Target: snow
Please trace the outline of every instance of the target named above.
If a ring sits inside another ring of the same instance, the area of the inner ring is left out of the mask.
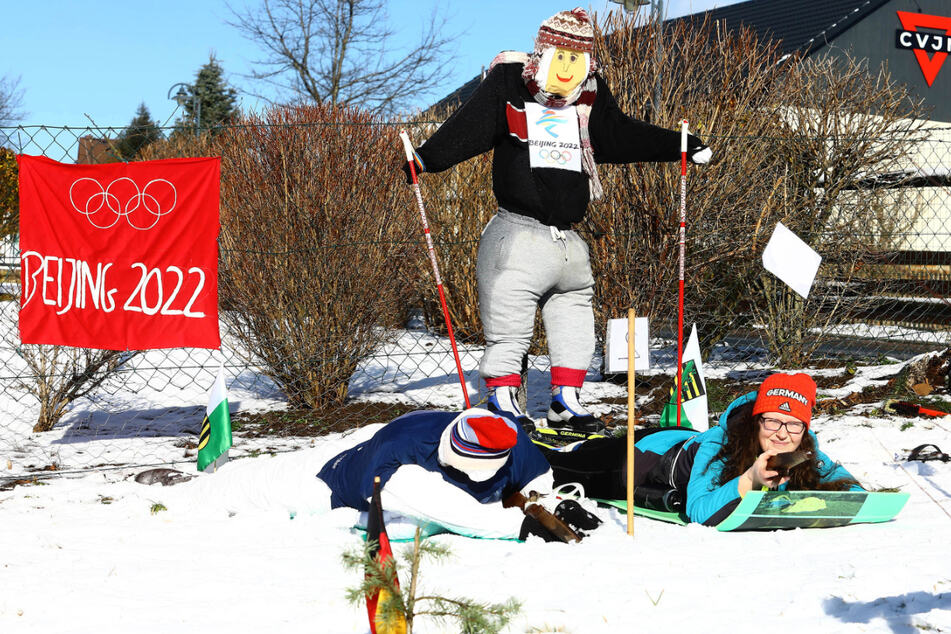
[[[358,585],[361,573],[343,570],[340,553],[360,546],[353,510],[318,512],[316,471],[326,459],[372,433],[375,426],[319,438],[247,439],[236,433],[232,460],[218,471],[172,486],[138,484],[143,455],[193,475],[195,457],[181,447],[182,436],[198,427],[189,414],[200,409],[220,359],[217,352],[202,363],[202,379],[170,389],[143,376],[140,390],[108,396],[110,412],[127,405],[156,413],[152,437],[123,432],[122,416],[95,417],[102,402],[78,402],[65,424],[46,434],[32,434],[27,422],[15,441],[0,442],[9,475],[54,456],[67,465],[89,451],[114,468],[75,472],[0,492],[0,631],[56,633],[279,632],[368,632],[365,607],[345,602],[345,589]],[[911,496],[897,520],[884,524],[760,533],[723,533],[698,525],[678,526],[636,518],[634,538],[625,533],[625,516],[613,510],[597,510],[606,523],[579,544],[477,540],[450,535],[434,536],[454,553],[449,562],[423,562],[421,591],[494,602],[516,597],[524,607],[506,631],[590,633],[640,631],[752,632],[757,631],[880,632],[950,631],[951,619],[951,463],[903,461],[912,447],[929,442],[951,452],[951,420],[880,416],[880,403],[852,408],[846,415],[817,417],[813,424],[825,452],[839,460],[868,488],[898,488]],[[351,390],[359,399],[453,407],[460,401],[452,360],[425,357],[431,368],[380,366],[371,371],[388,377],[386,389],[375,389],[368,364],[354,379]],[[273,385],[248,370],[228,378],[232,408],[272,409],[284,406]],[[820,390],[820,398],[839,397],[886,381],[901,365],[860,367],[849,384],[837,390]],[[624,395],[624,387],[592,380],[584,388],[587,398]],[[419,619],[415,632],[455,632],[454,623]],[[476,352],[464,351],[467,376],[474,389]],[[438,350],[445,343],[419,333],[402,334]],[[20,411],[15,404],[0,401],[0,412]],[[706,376],[727,374],[714,365]],[[540,371],[529,387],[543,385]]]

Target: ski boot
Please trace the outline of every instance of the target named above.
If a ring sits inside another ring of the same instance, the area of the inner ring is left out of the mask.
[[[578,435],[578,439],[582,439],[599,434],[605,430],[601,421],[588,412],[578,401],[578,388],[570,386],[554,386],[552,390],[552,400],[547,415],[548,427],[552,429],[568,431]]]
[[[531,434],[535,429],[535,425],[533,420],[522,412],[517,402],[517,388],[513,386],[498,386],[489,389],[486,407],[490,412],[506,415],[520,425],[526,434]]]

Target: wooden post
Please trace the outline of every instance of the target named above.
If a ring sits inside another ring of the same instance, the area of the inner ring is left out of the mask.
[[[628,401],[627,424],[627,531],[633,538],[634,532],[633,510],[634,506],[633,494],[634,488],[634,447],[635,393],[635,311],[632,307],[628,312],[628,333],[627,342],[628,364]]]

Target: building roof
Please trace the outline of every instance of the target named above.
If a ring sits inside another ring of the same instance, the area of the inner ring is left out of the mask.
[[[671,22],[709,18],[723,21],[729,30],[743,26],[750,27],[760,40],[780,40],[779,53],[784,54],[798,52],[805,56],[812,54],[864,19],[890,0],[750,0],[676,19]]]
[[[678,18],[667,21],[673,23],[680,21],[701,21],[708,17],[714,20],[722,20],[729,30],[746,26],[753,30],[760,40],[773,39],[780,40],[779,51],[782,55],[798,52],[803,56],[811,55],[874,12],[890,0],[750,0]],[[432,106],[430,112],[453,108],[467,99],[475,90],[483,77],[480,73]]]

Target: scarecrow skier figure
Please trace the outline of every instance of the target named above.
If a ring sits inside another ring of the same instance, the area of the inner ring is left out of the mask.
[[[680,157],[680,133],[635,120],[621,112],[599,71],[594,55],[594,31],[587,13],[580,8],[555,14],[541,24],[532,54],[508,51],[499,54],[478,88],[415,153],[416,172],[438,172],[493,149],[493,190],[500,208],[484,229],[480,242],[477,265],[480,313],[487,345],[479,367],[488,391],[487,409],[512,416],[529,431],[535,427],[516,402],[521,366],[531,341],[535,311],[540,306],[549,345],[552,393],[547,418],[550,428],[589,434],[601,431],[601,423],[579,403],[579,394],[594,351],[593,279],[586,242],[570,227],[583,220],[589,201],[603,197],[596,164],[648,161],[677,161]],[[688,155],[693,163],[708,163],[712,151],[692,134],[688,141]],[[409,164],[403,166],[409,180]]]

